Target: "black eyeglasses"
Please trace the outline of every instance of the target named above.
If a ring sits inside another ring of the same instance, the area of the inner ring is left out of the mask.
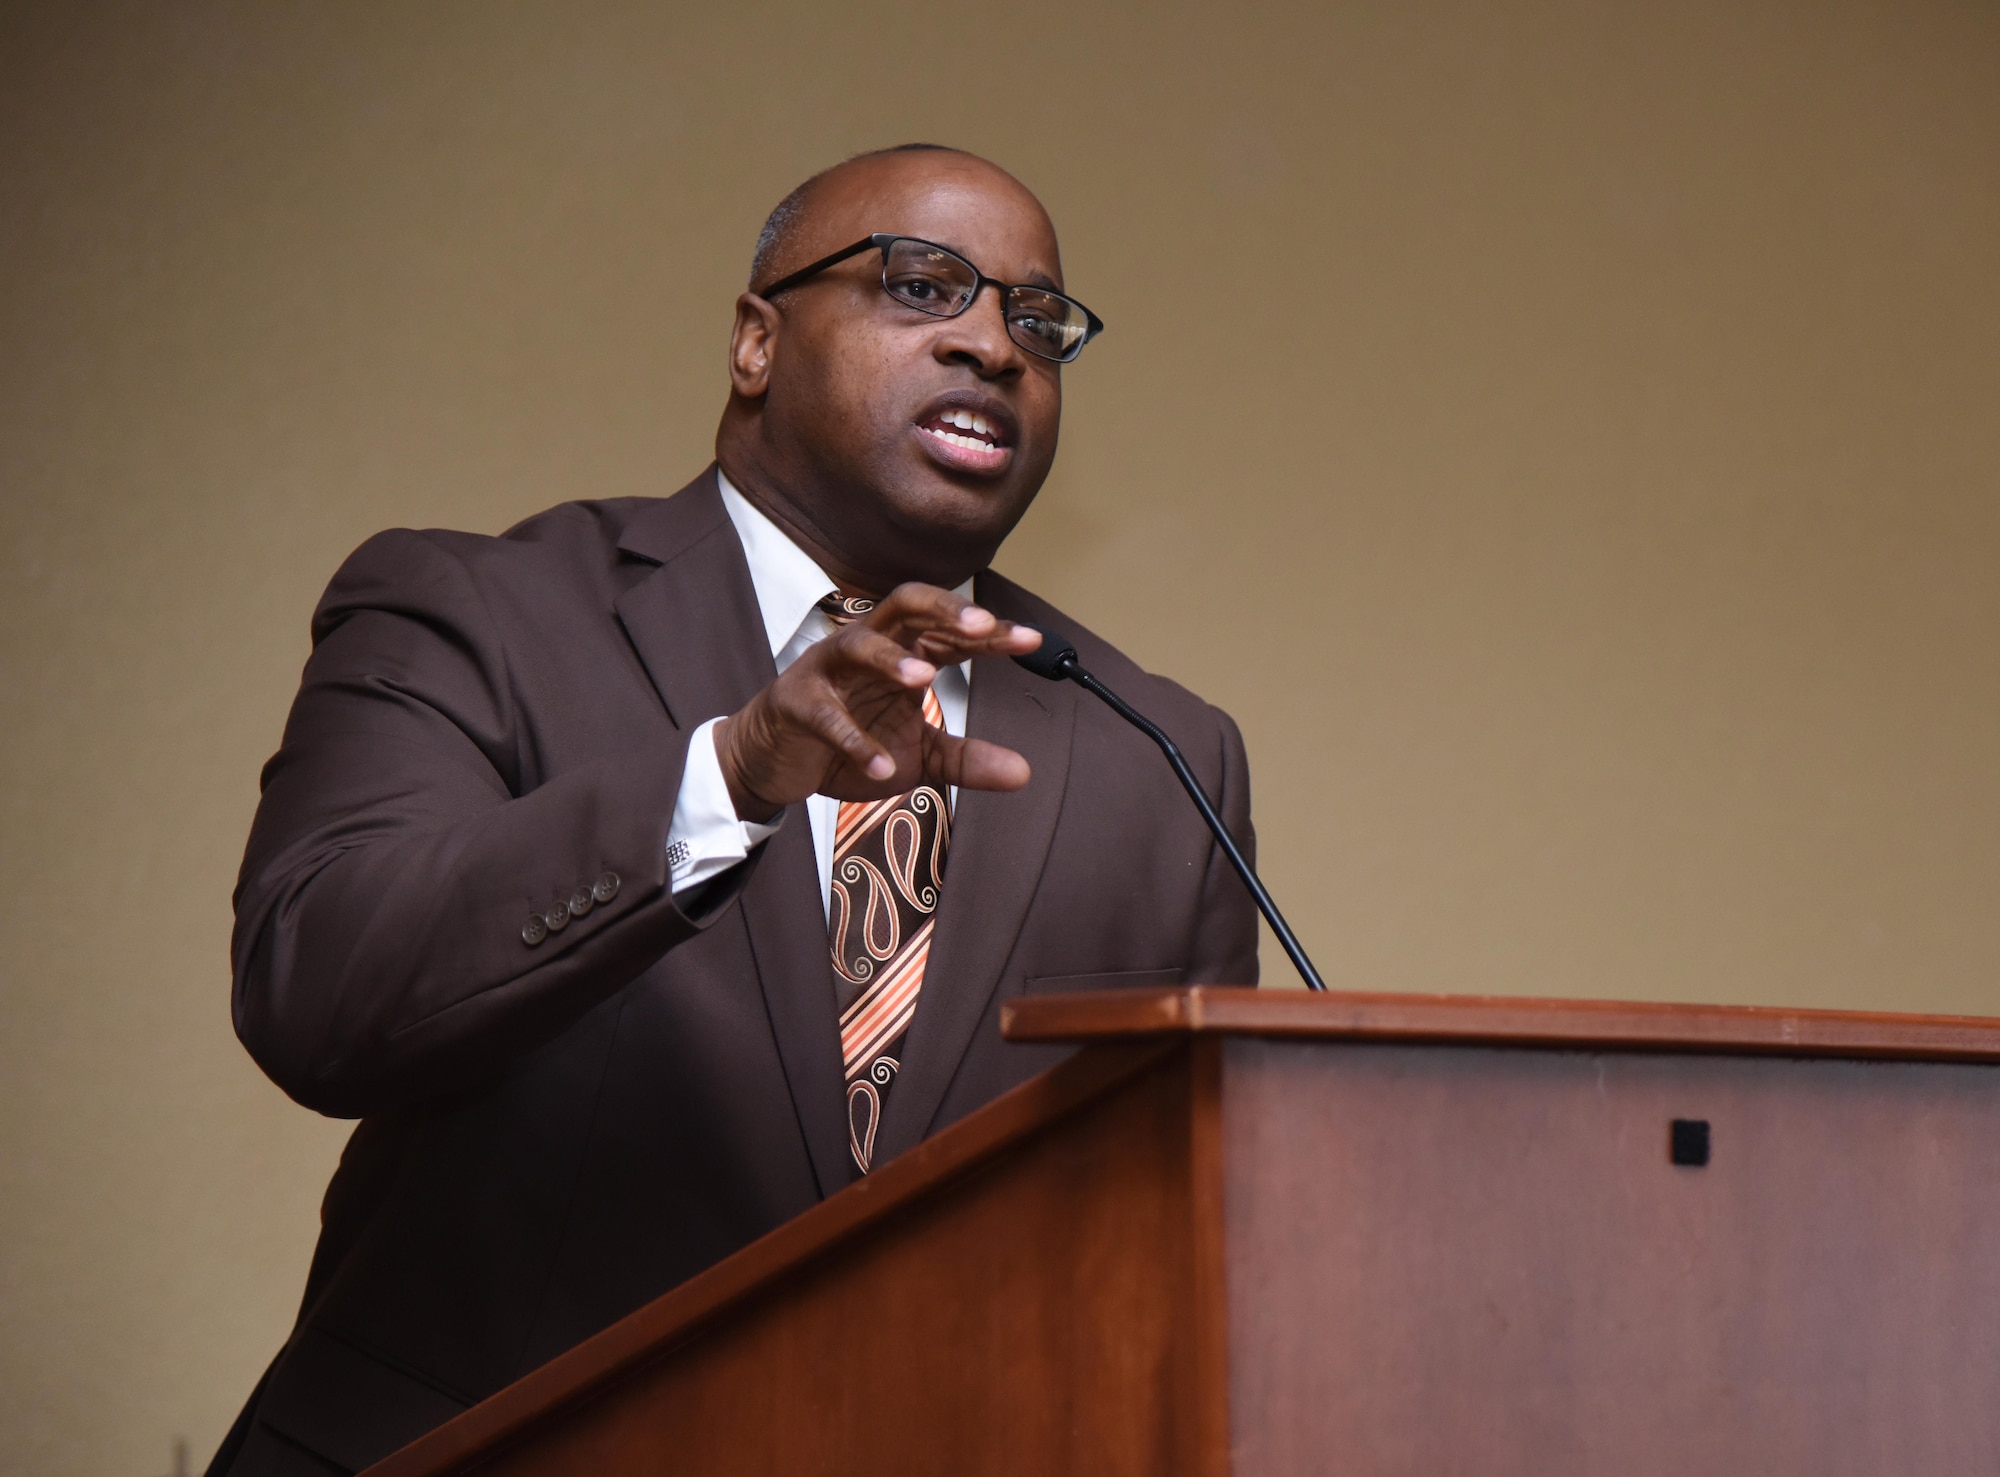
[[[1104,329],[1102,321],[1082,304],[1062,294],[1034,286],[1005,284],[987,277],[964,258],[934,243],[888,233],[876,233],[782,278],[756,293],[765,299],[802,282],[829,267],[872,248],[883,252],[882,287],[891,297],[909,307],[937,317],[954,317],[967,311],[987,284],[999,288],[1006,331],[1016,345],[1042,358],[1066,364],[1076,358],[1085,344]]]

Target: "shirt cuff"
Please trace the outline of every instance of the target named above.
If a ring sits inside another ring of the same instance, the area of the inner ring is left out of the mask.
[[[721,769],[713,738],[719,718],[702,723],[690,738],[683,776],[666,842],[672,891],[677,900],[746,859],[750,851],[781,829],[783,811],[771,824],[745,821],[738,818]]]

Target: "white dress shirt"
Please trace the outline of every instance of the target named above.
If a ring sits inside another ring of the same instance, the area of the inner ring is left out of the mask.
[[[719,469],[716,474],[724,506],[742,543],[770,650],[780,673],[835,628],[816,604],[838,586],[790,537],[745,498]],[[702,723],[692,737],[667,841],[672,886],[676,899],[743,861],[753,849],[778,831],[783,817],[769,824],[740,820],[728,792],[712,737],[719,718]],[[823,909],[828,905],[834,838],[840,801],[815,793],[806,803],[817,861]],[[948,733],[963,737],[969,698],[970,662],[941,669],[933,685]],[[967,581],[954,592],[969,600],[973,582]]]

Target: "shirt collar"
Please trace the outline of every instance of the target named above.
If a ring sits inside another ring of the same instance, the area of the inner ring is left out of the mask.
[[[775,659],[792,640],[823,597],[837,588],[837,583],[777,525],[745,498],[718,467],[717,480],[723,503],[743,546],[771,653]]]
[[[737,532],[745,554],[773,660],[781,659],[810,619],[815,627],[801,647],[824,635],[829,628],[816,610],[817,602],[839,587],[780,527],[742,495],[718,465],[716,475],[724,507]],[[954,593],[971,600],[973,581],[967,579]]]

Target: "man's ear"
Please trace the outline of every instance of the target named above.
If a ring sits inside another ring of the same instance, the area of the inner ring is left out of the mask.
[[[745,291],[736,301],[730,352],[730,374],[734,393],[747,398],[761,398],[768,388],[771,361],[782,320],[778,311],[769,301]]]

